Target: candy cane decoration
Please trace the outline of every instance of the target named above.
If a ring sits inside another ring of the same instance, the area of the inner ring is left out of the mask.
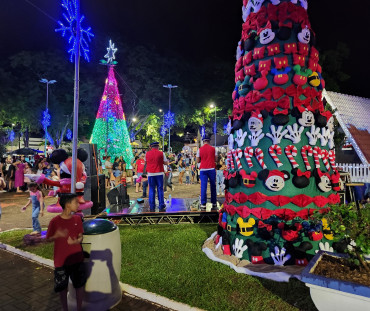
[[[235,150],[234,148],[233,153],[234,157],[236,161],[238,170],[242,169],[242,165],[241,164],[240,159],[242,156],[242,150],[239,148],[238,148]]]
[[[232,151],[230,151],[232,150],[228,151],[227,155],[228,163],[228,170],[235,170],[234,162],[232,156]]]
[[[263,169],[267,169],[267,167],[265,163],[264,162],[264,155],[263,151],[259,148],[256,148],[255,151],[255,155],[259,163]]]
[[[331,169],[330,165],[328,159],[329,161],[329,154],[328,150],[324,149],[322,149],[321,152],[321,158],[327,170],[328,171],[332,170]]]
[[[301,155],[302,157],[307,170],[311,170],[311,167],[308,158],[308,156],[312,156],[313,154],[313,149],[310,145],[306,145],[302,147],[301,151]]]
[[[270,155],[274,161],[278,168],[279,167],[283,165],[283,164],[279,159],[277,155],[282,155],[282,150],[280,146],[276,145],[271,145],[268,150]]]
[[[285,152],[293,168],[297,168],[299,166],[297,162],[296,162],[294,158],[297,154],[297,148],[293,145],[289,145],[285,147]]]
[[[320,168],[320,164],[321,152],[321,148],[317,146],[316,145],[313,149],[313,154],[315,166],[316,168]]]
[[[334,171],[335,169],[336,171],[335,155],[335,154],[334,150],[330,150],[329,153],[329,158],[330,164]]]
[[[244,149],[244,155],[246,160],[249,167],[249,168],[253,167],[252,158],[254,154],[253,147],[249,146]]]

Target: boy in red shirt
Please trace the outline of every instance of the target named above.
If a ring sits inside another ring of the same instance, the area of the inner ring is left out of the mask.
[[[59,202],[63,209],[62,213],[51,220],[48,229],[46,239],[51,242],[54,242],[54,264],[55,268],[54,275],[54,286],[55,292],[59,292],[63,310],[68,310],[67,302],[68,282],[70,277],[76,292],[77,310],[81,310],[82,304],[83,287],[86,282],[86,277],[83,265],[84,258],[81,244],[83,237],[83,229],[81,217],[73,214],[78,211],[79,205],[77,194],[66,193],[61,195]]]

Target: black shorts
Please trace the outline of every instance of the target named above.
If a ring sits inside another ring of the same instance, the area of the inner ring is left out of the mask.
[[[82,262],[67,266],[59,267],[55,268],[54,273],[54,288],[55,292],[60,292],[68,288],[68,282],[70,277],[74,288],[79,288],[85,285],[86,281],[86,276],[85,267]]]

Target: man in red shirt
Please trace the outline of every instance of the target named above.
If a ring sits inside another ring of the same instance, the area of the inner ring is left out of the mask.
[[[153,142],[150,144],[151,150],[146,153],[145,157],[147,176],[148,174],[149,194],[149,200],[150,212],[155,212],[155,194],[157,189],[158,193],[159,207],[159,212],[165,212],[166,208],[164,201],[163,179],[164,175],[164,164],[168,164],[165,154],[159,150],[159,142]]]
[[[201,191],[201,210],[206,210],[207,196],[207,190],[208,178],[210,182],[211,193],[212,211],[217,211],[216,183],[216,169],[215,171],[216,163],[216,152],[215,148],[210,145],[210,139],[206,134],[203,139],[204,145],[198,150],[197,155],[197,163],[200,163],[200,169]]]

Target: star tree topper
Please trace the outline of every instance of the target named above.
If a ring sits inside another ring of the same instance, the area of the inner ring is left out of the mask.
[[[107,49],[107,54],[103,57],[106,58],[107,58],[107,64],[112,64],[117,63],[113,61],[115,58],[115,54],[118,49],[114,47],[116,46],[115,45],[110,39],[109,43],[109,47]]]

